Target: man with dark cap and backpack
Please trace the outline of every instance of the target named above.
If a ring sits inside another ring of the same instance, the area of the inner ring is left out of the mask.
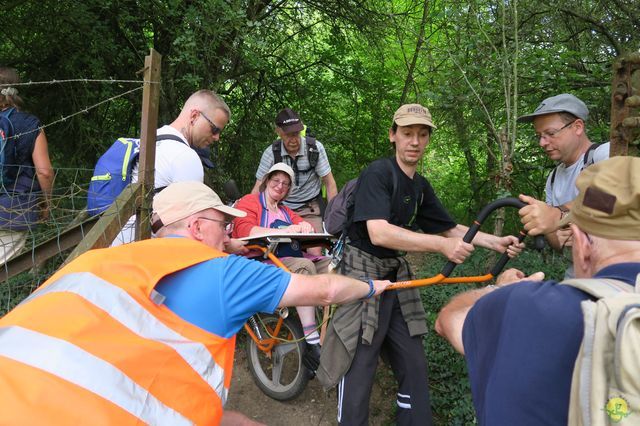
[[[278,113],[275,119],[275,129],[278,139],[263,152],[256,176],[256,183],[251,192],[257,193],[262,182],[270,167],[279,162],[284,162],[294,170],[295,178],[289,195],[283,203],[314,226],[315,232],[323,232],[321,206],[323,202],[321,189],[323,184],[326,188],[327,199],[331,200],[337,193],[337,187],[324,146],[311,135],[302,136],[301,133],[305,127],[297,112],[288,107]],[[319,248],[314,254],[320,254]]]
[[[558,225],[562,227],[569,226],[573,234],[572,254],[576,279],[562,281],[540,281],[545,274],[537,273],[525,278],[522,272],[511,268],[499,276],[496,285],[460,293],[441,310],[436,322],[436,331],[450,342],[466,359],[477,419],[480,425],[603,425],[608,424],[637,425],[640,412],[640,382],[638,368],[640,285],[640,158],[618,156],[595,164],[582,171],[576,182],[579,192],[568,215]]]

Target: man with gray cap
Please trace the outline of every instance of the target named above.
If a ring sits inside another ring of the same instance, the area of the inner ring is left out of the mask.
[[[497,285],[469,291],[455,297],[441,310],[436,323],[436,331],[452,343],[454,348],[465,355],[479,425],[554,425],[567,424],[573,369],[583,337],[584,322],[581,304],[595,298],[567,282],[541,281],[545,275],[540,272],[526,278],[522,272],[511,268],[498,277]],[[558,225],[569,226],[573,233],[573,262],[577,279],[592,278],[588,287],[606,289],[611,285],[632,291],[640,272],[640,158],[615,157],[591,166],[581,173],[576,182],[579,192],[568,215]],[[605,400],[598,409],[605,420]],[[613,284],[604,279],[622,281]],[[637,424],[637,419],[628,424]]]
[[[103,424],[239,424],[252,425],[257,423],[237,413],[224,411],[231,381],[236,334],[250,316],[258,312],[274,312],[277,307],[297,305],[327,305],[374,297],[390,285],[389,281],[360,281],[337,275],[305,275],[291,274],[273,266],[222,252],[228,238],[225,227],[229,218],[245,216],[244,212],[224,205],[216,194],[202,182],[188,181],[171,184],[153,199],[153,225],[158,236],[162,237],[85,253],[60,270],[23,303],[0,320],[0,383],[11,383],[17,386],[0,386],[0,424],[79,424],[88,421]]]
[[[572,202],[577,195],[576,180],[581,171],[586,167],[609,157],[609,143],[599,144],[592,144],[586,133],[586,123],[589,113],[586,104],[572,94],[561,94],[543,100],[533,113],[519,117],[518,122],[531,122],[534,126],[536,139],[547,155],[558,164],[548,177],[545,188],[546,203],[522,194],[519,199],[530,204],[519,211],[525,229],[532,235],[545,234],[552,247],[559,250],[570,236],[553,232],[558,222],[571,207]],[[566,277],[572,276],[569,269]]]
[[[407,251],[441,252],[449,261],[460,263],[473,251],[474,246],[461,240],[468,228],[455,222],[442,205],[428,181],[415,171],[435,128],[429,110],[418,104],[405,104],[395,112],[388,136],[395,149],[395,156],[375,161],[362,172],[355,191],[351,225],[346,231],[348,238],[341,261],[337,267],[339,273],[353,277],[368,277],[398,281],[414,279],[405,256]],[[338,422],[347,425],[364,425],[368,423],[369,399],[379,355],[384,348],[399,383],[397,394],[397,425],[432,425],[427,369],[422,336],[427,333],[426,314],[417,288],[387,291],[374,303],[360,302],[342,306],[335,313],[322,349],[321,363],[317,376],[326,389],[338,385]],[[522,247],[513,236],[501,237],[479,232],[474,241],[478,245],[501,252],[508,250],[514,256]]]
[[[321,188],[324,183],[329,201],[337,194],[337,187],[324,146],[320,142],[309,136],[300,136],[305,126],[297,112],[288,107],[279,112],[275,119],[275,129],[278,139],[264,151],[256,175],[256,182],[251,192],[258,193],[261,184],[270,167],[279,162],[284,162],[294,170],[295,176],[291,190],[284,204],[313,225],[316,232],[323,232],[321,208]],[[310,249],[313,254],[320,255],[320,249]]]

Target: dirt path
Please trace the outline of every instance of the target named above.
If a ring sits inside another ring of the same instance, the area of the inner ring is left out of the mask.
[[[225,408],[238,411],[257,421],[262,422],[270,426],[324,426],[337,424],[336,394],[335,390],[325,393],[317,380],[310,381],[302,394],[293,401],[281,402],[272,399],[263,394],[255,384],[247,366],[247,359],[244,349],[244,332],[240,332],[238,338],[232,383],[229,400]],[[369,425],[378,426],[394,424],[396,383],[390,368],[381,361],[378,367],[370,401],[370,412]],[[408,259],[414,270],[420,265],[423,259],[423,255],[410,253]]]
[[[238,343],[229,400],[225,408],[241,412],[256,421],[262,422],[270,426],[327,426],[336,424],[336,394],[334,390],[327,395],[319,384],[317,380],[310,381],[302,394],[296,400],[284,402],[275,401],[263,394],[255,384],[247,366],[247,359],[241,342]],[[395,396],[395,382],[391,372],[385,365],[381,364],[377,373],[370,405],[370,425],[387,425],[393,423],[393,408]],[[238,337],[241,339],[245,336],[241,333]]]

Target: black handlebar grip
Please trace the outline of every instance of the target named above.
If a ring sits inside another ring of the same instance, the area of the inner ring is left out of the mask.
[[[514,207],[519,209],[527,205],[516,197],[508,197],[496,200],[486,206],[481,210],[476,219],[463,238],[464,242],[469,243],[471,242],[488,216],[496,209],[504,207]],[[509,258],[505,251],[492,269],[491,273],[494,277],[503,269]],[[448,277],[456,266],[456,263],[449,261],[445,265],[441,271],[441,274]],[[539,250],[543,249],[545,242],[543,236],[536,236],[534,242],[534,247]],[[526,237],[526,233],[520,232],[518,239],[520,242]]]

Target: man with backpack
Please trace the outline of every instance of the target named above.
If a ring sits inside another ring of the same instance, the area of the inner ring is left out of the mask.
[[[158,129],[157,134],[154,188],[157,193],[171,183],[183,181],[194,181],[203,182],[204,178],[203,164],[197,150],[205,149],[220,139],[220,135],[230,118],[230,109],[226,104],[215,92],[208,90],[199,90],[189,97],[177,118],[173,122]],[[135,217],[132,217],[123,228],[112,244],[117,245],[132,242],[135,237]],[[136,183],[138,174],[138,163],[132,167],[131,181]]]
[[[638,318],[640,279],[640,158],[615,157],[586,168],[577,179],[579,193],[569,214],[560,222],[560,226],[570,226],[573,233],[573,263],[577,279],[562,281],[535,281],[545,276],[540,272],[525,279],[522,272],[510,269],[498,278],[497,285],[469,291],[455,297],[440,311],[435,329],[466,357],[476,413],[480,425],[514,425],[569,424],[573,425],[638,424],[640,405],[637,347],[640,325]]]
[[[322,206],[323,202],[321,189],[323,184],[326,188],[327,199],[331,200],[337,193],[337,187],[324,146],[311,135],[301,136],[304,125],[297,112],[288,107],[278,113],[275,119],[275,131],[278,136],[277,140],[263,152],[256,176],[256,182],[251,192],[258,193],[262,181],[270,168],[276,163],[283,162],[292,167],[295,174],[295,179],[289,195],[284,204],[313,225],[316,232],[323,232],[322,219]]]
[[[388,137],[395,148],[395,156],[375,161],[361,173],[354,194],[353,206],[348,213],[347,241],[336,271],[347,276],[400,281],[412,279],[413,275],[404,254],[408,251],[440,252],[450,261],[461,263],[475,247],[461,240],[468,228],[456,223],[441,204],[429,182],[416,171],[435,126],[428,110],[419,104],[402,105],[395,113]],[[387,291],[375,302],[361,301],[338,307],[330,323],[323,345],[317,377],[326,389],[338,385],[338,423],[346,425],[368,425],[369,400],[379,356],[382,351],[386,354],[398,381],[397,402],[397,425],[431,425],[432,421],[423,335],[427,333],[426,314],[417,288]],[[514,256],[522,247],[514,236],[501,237],[479,232],[473,243],[501,252],[507,250]]]
[[[557,250],[561,249],[570,236],[568,232],[555,233],[557,222],[568,212],[577,194],[575,183],[578,176],[583,169],[609,157],[610,143],[594,144],[589,140],[586,131],[586,123],[589,113],[586,104],[572,94],[561,94],[543,100],[533,113],[519,117],[518,122],[531,122],[535,130],[535,138],[548,157],[558,163],[547,179],[545,190],[547,200],[543,202],[522,194],[519,199],[529,204],[521,209],[519,213],[525,229],[532,235],[544,234],[551,246]],[[564,277],[569,278],[573,275],[570,267]]]

